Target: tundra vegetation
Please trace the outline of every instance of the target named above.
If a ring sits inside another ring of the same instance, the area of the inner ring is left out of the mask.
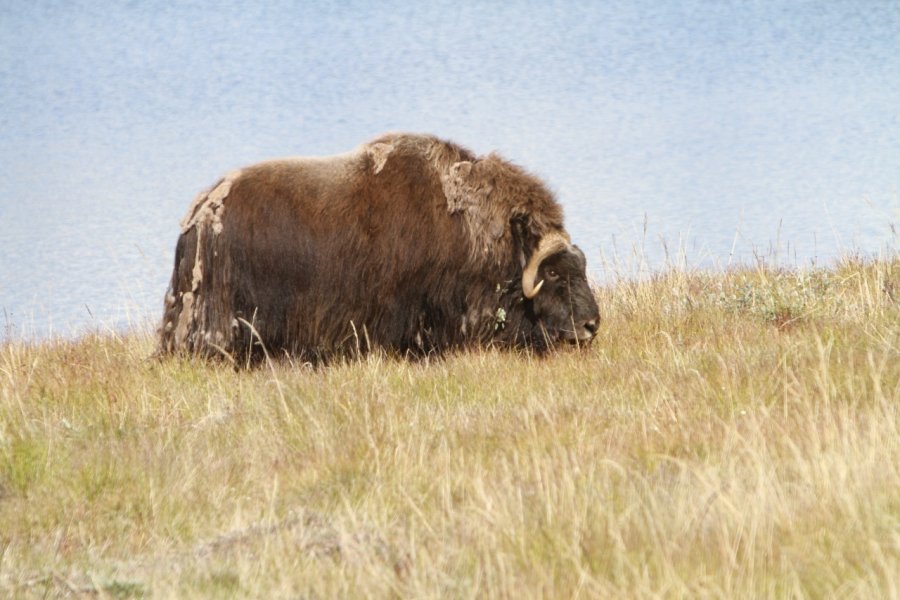
[[[316,368],[277,359],[250,370],[175,356],[152,360],[153,331],[93,334],[74,340],[8,341],[0,345],[0,596],[199,597],[896,597],[900,592],[900,257],[875,260],[845,260],[827,269],[783,270],[764,265],[715,273],[676,268],[641,279],[625,278],[595,290],[604,320],[591,347],[558,349],[545,356],[486,348],[450,354],[440,360],[404,360],[377,353]]]

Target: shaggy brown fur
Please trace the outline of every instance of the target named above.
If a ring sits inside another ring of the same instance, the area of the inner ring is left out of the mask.
[[[547,233],[564,234],[562,210],[540,180],[496,155],[478,158],[465,148],[427,135],[388,134],[339,157],[277,159],[233,172],[195,200],[183,221],[160,333],[160,350],[247,358],[264,349],[312,359],[377,347],[419,354],[472,344],[541,345],[559,338],[581,337],[585,326],[592,336],[599,314],[586,283],[584,257],[573,245],[555,259],[566,283],[556,291],[543,289],[533,301],[523,298],[520,280],[526,261]],[[535,312],[542,303],[551,308]]]

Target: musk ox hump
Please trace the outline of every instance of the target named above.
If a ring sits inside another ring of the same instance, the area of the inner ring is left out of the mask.
[[[488,209],[491,194],[494,188],[492,184],[486,181],[479,181],[473,174],[473,163],[469,161],[453,163],[441,178],[442,187],[447,201],[447,209],[450,214],[462,214],[466,220],[477,246],[483,246],[487,252],[487,246],[501,237],[505,230],[505,223],[501,220],[495,219]]]
[[[562,212],[553,195],[539,179],[495,154],[472,161],[460,161],[448,166],[441,176],[441,184],[447,203],[447,211],[452,215],[460,215],[465,221],[472,240],[472,251],[475,256],[490,254],[492,248],[496,249],[501,238],[510,238],[509,224],[513,219],[522,218],[532,239],[538,240],[550,232],[562,229]]]
[[[484,182],[478,182],[472,175],[473,163],[469,161],[462,161],[453,164],[441,177],[442,186],[447,202],[447,210],[452,214],[477,211],[487,200],[493,188],[491,184]]]

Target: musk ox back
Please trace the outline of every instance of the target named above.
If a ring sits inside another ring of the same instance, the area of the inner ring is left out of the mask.
[[[588,342],[593,336],[599,319],[598,308],[586,280],[584,256],[564,231],[562,210],[541,181],[498,156],[477,157],[460,146],[426,135],[388,134],[341,156],[274,160],[235,171],[198,196],[183,219],[159,337],[161,352],[250,359],[265,352],[312,360],[377,348],[419,355],[473,345],[529,346],[542,349],[562,340]]]

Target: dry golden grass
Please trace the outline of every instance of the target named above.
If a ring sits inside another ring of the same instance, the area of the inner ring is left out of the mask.
[[[605,322],[588,350],[560,352],[545,358],[487,350],[420,364],[376,356],[318,369],[280,363],[249,371],[179,359],[151,360],[153,341],[148,333],[0,346],[0,595],[134,597],[899,597],[900,585],[900,259],[847,261],[833,269],[800,272],[758,268],[719,274],[673,270],[643,282],[624,282],[597,291]]]

